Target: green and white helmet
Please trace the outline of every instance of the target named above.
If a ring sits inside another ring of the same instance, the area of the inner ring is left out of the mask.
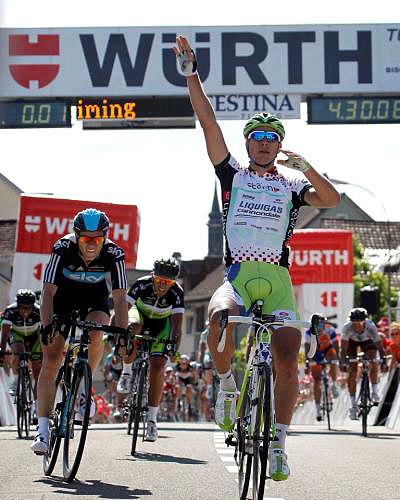
[[[284,139],[285,135],[285,131],[282,123],[276,116],[271,114],[267,112],[263,112],[253,115],[246,123],[243,132],[245,138],[247,139],[248,135],[254,130],[261,126],[267,126],[271,128],[277,132],[282,140]]]

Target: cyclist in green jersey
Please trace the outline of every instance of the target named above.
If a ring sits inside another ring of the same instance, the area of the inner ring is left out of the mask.
[[[171,340],[178,349],[181,339],[184,308],[184,296],[182,286],[176,281],[180,270],[179,263],[173,259],[161,260],[154,261],[153,272],[149,275],[141,277],[132,285],[127,294],[129,313],[130,330],[135,334],[139,334],[145,330],[149,331],[151,336],[156,339],[152,344],[150,355],[149,386],[149,409],[147,417],[148,422],[146,440],[155,442],[158,437],[157,422],[157,415],[163,392],[164,371],[168,356],[166,340]],[[134,343],[134,351],[123,359],[123,370],[116,390],[121,394],[127,394],[130,390],[130,386],[132,375],[132,364],[135,358],[139,343]]]
[[[221,184],[222,193],[225,246],[226,282],[214,293],[209,306],[209,317],[210,323],[208,343],[221,383],[215,410],[216,423],[223,429],[229,431],[234,424],[237,395],[237,387],[231,372],[231,361],[234,351],[232,328],[228,328],[224,347],[221,353],[217,349],[221,311],[228,309],[230,314],[238,314],[240,305],[248,312],[255,297],[264,300],[263,314],[275,314],[286,319],[296,319],[297,311],[288,269],[288,243],[293,231],[299,208],[305,204],[321,208],[336,206],[340,200],[340,195],[329,181],[318,173],[302,156],[291,151],[281,149],[285,131],[279,118],[268,113],[258,113],[247,122],[243,131],[250,166],[242,168],[229,152],[211,104],[205,93],[197,73],[197,63],[195,55],[186,37],[177,35],[175,51],[182,74],[186,75],[191,103],[204,133],[208,154]],[[297,329],[285,327],[272,337],[272,348],[276,373],[275,399],[277,422],[277,442],[272,445],[269,460],[271,477],[275,480],[287,479],[289,472],[285,450],[286,429],[290,423],[298,393],[297,360],[302,336]],[[288,179],[278,172],[274,162],[302,173],[306,179]],[[248,285],[253,278],[262,278],[252,281],[258,285],[262,282],[266,285],[250,294]],[[280,151],[286,155],[286,160],[275,160]]]

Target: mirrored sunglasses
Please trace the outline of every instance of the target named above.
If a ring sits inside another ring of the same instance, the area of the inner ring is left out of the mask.
[[[80,236],[79,238],[81,242],[87,244],[91,242],[91,241],[98,245],[104,242],[104,237],[102,236],[88,237],[90,236]]]
[[[254,131],[249,134],[249,138],[254,140],[260,142],[264,140],[270,143],[278,142],[280,141],[280,137],[277,133],[269,131]]]
[[[170,286],[174,284],[176,280],[172,279],[166,278],[159,276],[154,275],[154,282],[158,285]]]

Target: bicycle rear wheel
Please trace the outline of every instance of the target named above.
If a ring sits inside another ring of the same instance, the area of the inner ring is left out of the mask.
[[[85,444],[90,415],[91,401],[92,378],[90,368],[87,363],[83,363],[76,366],[74,370],[72,382],[70,390],[67,395],[67,399],[66,403],[68,406],[67,413],[66,432],[64,440],[63,461],[63,474],[67,482],[71,482],[74,479],[80,464]],[[80,398],[84,398],[84,405],[79,406],[85,408],[81,421],[76,419],[77,408]]]
[[[256,394],[255,417],[253,439],[253,500],[259,500],[263,499],[265,486],[268,455],[270,440],[271,414],[271,407],[272,403],[271,396],[271,371],[270,367],[266,365],[258,366],[258,380],[256,390]]]
[[[64,370],[61,367],[56,379],[56,392],[54,408],[49,418],[49,432],[48,453],[43,456],[43,467],[45,475],[51,475],[54,469],[57,459],[62,438],[59,435],[59,426],[66,398],[66,390],[63,382],[61,382]]]
[[[248,378],[247,381],[245,391],[240,411],[240,414],[236,424],[237,436],[237,443],[236,452],[238,455],[238,463],[239,471],[238,475],[239,493],[240,500],[246,500],[250,481],[252,462],[252,451],[249,444],[249,433],[248,431],[249,417],[251,410],[250,398],[248,393],[250,385],[250,381]]]
[[[143,393],[146,379],[147,375],[147,363],[143,362],[141,366],[136,380],[136,392],[133,403],[134,406],[133,411],[134,414],[133,419],[132,442],[131,445],[131,455],[134,456],[136,449],[137,440],[139,428],[139,424],[142,413],[142,407]]]

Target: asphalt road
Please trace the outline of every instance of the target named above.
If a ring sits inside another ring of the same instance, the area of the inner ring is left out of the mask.
[[[212,424],[173,423],[159,425],[159,438],[156,443],[139,442],[137,457],[130,456],[130,439],[123,425],[91,425],[82,462],[75,481],[70,484],[64,482],[62,476],[61,453],[52,477],[43,476],[42,459],[34,455],[29,448],[31,440],[17,439],[15,427],[0,427],[0,498],[18,500],[43,499],[97,499],[101,498],[167,500],[222,500],[238,498],[237,489],[237,470],[233,458],[233,450],[224,445],[223,434]],[[383,427],[371,427],[369,437],[363,438],[360,434],[361,423],[356,422],[329,432],[322,426],[293,426],[287,441],[287,448],[292,475],[288,481],[278,483],[268,480],[265,498],[285,499],[324,500],[400,499],[399,473],[400,463],[400,434],[394,433]]]

